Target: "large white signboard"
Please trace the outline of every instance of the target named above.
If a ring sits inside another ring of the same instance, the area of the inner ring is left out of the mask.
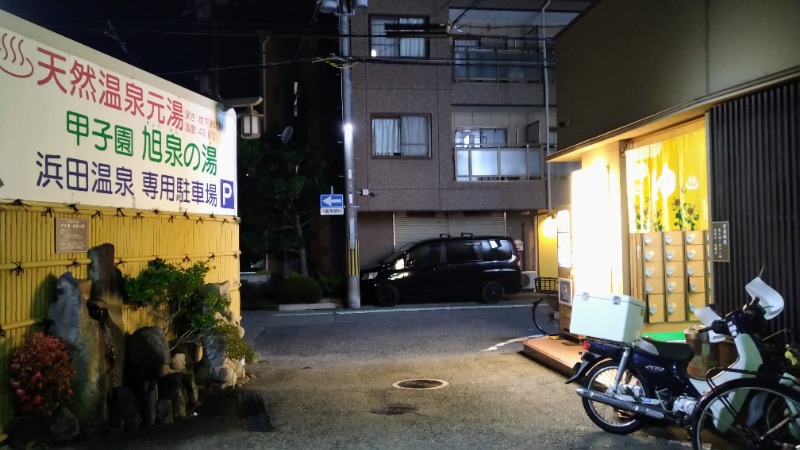
[[[134,208],[152,210],[236,215],[236,119],[234,111],[220,112],[215,102],[8,14],[0,10],[0,198],[72,204]]]

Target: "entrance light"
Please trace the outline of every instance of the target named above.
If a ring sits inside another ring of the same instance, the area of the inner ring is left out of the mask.
[[[221,101],[223,109],[226,111],[232,108],[242,108],[246,107],[247,109],[237,115],[239,122],[240,136],[244,139],[249,140],[258,139],[261,133],[260,124],[260,118],[264,116],[258,112],[253,108],[263,102],[262,97],[249,97],[245,98],[240,98],[225,100]]]

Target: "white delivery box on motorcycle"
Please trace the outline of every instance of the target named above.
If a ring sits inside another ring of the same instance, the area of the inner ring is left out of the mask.
[[[627,295],[609,294],[596,295],[587,292],[574,295],[569,333],[605,340],[631,344],[641,336],[645,312],[645,302]]]

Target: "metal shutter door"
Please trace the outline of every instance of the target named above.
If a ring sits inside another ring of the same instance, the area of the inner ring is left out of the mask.
[[[395,240],[394,245],[395,250],[406,244],[406,243],[419,241],[425,239],[438,237],[442,234],[448,234],[448,220],[444,213],[437,213],[429,215],[419,214],[412,213],[409,217],[408,213],[401,212],[394,215]]]
[[[492,212],[484,214],[469,214],[455,213],[451,214],[449,221],[449,228],[451,236],[458,236],[462,233],[471,233],[475,236],[488,235],[504,236],[507,234],[506,227],[505,213],[501,212]]]

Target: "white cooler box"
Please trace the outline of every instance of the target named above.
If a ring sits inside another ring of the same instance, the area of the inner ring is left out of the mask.
[[[582,335],[598,339],[626,343],[632,343],[641,336],[645,310],[645,302],[627,295],[609,294],[598,295],[587,293],[574,295],[571,318],[570,333],[577,335]]]

